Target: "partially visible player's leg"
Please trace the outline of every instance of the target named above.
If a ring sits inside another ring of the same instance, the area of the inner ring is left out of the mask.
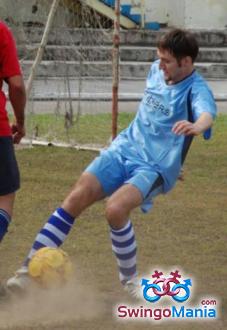
[[[12,215],[14,201],[15,199],[15,193],[11,193],[4,196],[0,196],[0,241],[1,241],[7,232],[9,224],[10,224]]]
[[[4,211],[7,212],[10,217],[12,217],[14,201],[15,201],[15,197],[16,193],[14,193],[16,192],[12,193],[2,196],[0,196],[0,209],[6,210]]]
[[[10,137],[0,137],[0,241],[2,240],[8,229],[8,227],[11,221],[16,190],[19,189],[20,184],[20,180],[18,167],[15,155],[12,138]]]
[[[20,180],[19,171],[15,155],[12,137],[0,137],[0,243],[4,237],[8,230],[9,225],[11,221],[16,192],[20,186]],[[5,289],[0,285],[0,296],[5,295]]]

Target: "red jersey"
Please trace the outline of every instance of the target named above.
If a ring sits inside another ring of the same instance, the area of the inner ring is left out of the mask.
[[[15,42],[11,32],[7,26],[2,22],[0,22],[0,136],[11,136],[11,130],[7,113],[6,108],[6,96],[2,90],[3,80],[12,76],[21,75],[20,65],[19,64]]]

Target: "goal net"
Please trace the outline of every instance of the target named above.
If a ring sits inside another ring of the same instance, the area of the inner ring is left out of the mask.
[[[112,75],[112,45],[113,21],[100,15],[82,1],[68,0],[60,0],[48,35],[47,42],[41,61],[36,70],[26,109],[26,139],[32,142],[74,145],[102,146],[106,144],[111,135],[111,97]],[[24,1],[25,5],[21,7],[21,0],[9,1],[5,4],[4,19],[11,27],[16,38],[19,57],[26,83],[40,47],[51,6],[51,1]]]

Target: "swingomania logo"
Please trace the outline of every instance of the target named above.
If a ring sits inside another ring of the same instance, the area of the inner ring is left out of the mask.
[[[118,304],[115,308],[114,314],[118,320],[142,320],[151,321],[178,320],[217,320],[218,316],[218,299],[211,297],[203,297],[198,299],[193,296],[193,303],[191,302],[194,291],[193,289],[195,282],[191,277],[181,275],[184,274],[178,270],[164,273],[161,271],[155,270],[151,276],[147,276],[141,279],[135,287],[131,286],[131,289],[135,289],[136,303],[139,299],[139,304],[131,306],[125,303]]]
[[[192,285],[191,279],[185,279],[182,284],[178,279],[182,278],[179,271],[171,272],[167,278],[163,277],[163,273],[156,270],[152,276],[152,278],[157,278],[152,282],[148,279],[142,279],[141,284],[143,288],[143,295],[144,299],[150,302],[156,302],[162,297],[166,295],[172,297],[175,301],[179,302],[183,302],[187,300],[190,295],[190,291],[189,286],[193,286]],[[173,285],[171,289],[171,284]],[[182,295],[182,291],[184,292]]]

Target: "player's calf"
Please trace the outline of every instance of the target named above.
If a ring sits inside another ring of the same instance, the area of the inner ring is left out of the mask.
[[[110,233],[112,244],[112,249],[117,261],[119,272],[119,279],[124,286],[126,282],[136,277],[137,275],[136,255],[137,249],[134,231],[131,221],[129,220],[126,225],[122,228],[117,230],[111,228]]]

